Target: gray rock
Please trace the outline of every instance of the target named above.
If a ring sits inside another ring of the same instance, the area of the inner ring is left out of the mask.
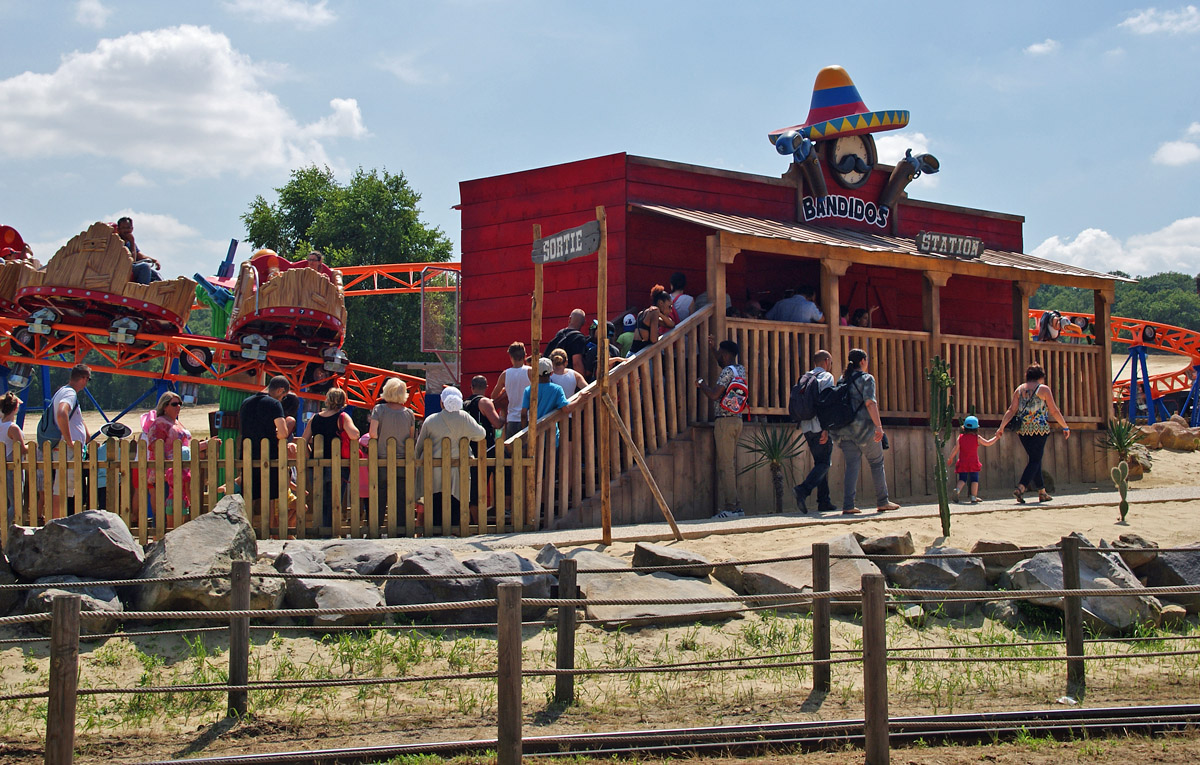
[[[1019,628],[1022,624],[1021,614],[1013,600],[994,600],[983,602],[981,609],[982,613],[988,618],[1002,623],[1011,628]]]
[[[719,563],[715,565],[711,576],[715,579],[739,594],[747,594],[741,568],[735,565],[723,564]]]
[[[367,540],[334,540],[321,545],[326,565],[337,572],[371,575],[385,574],[398,561],[398,554],[378,542]]]
[[[432,545],[403,556],[388,573],[392,575],[435,575],[449,578],[426,580],[389,580],[383,589],[387,605],[403,605],[477,600],[487,597],[482,579],[472,576],[472,572],[459,562],[447,548]],[[411,619],[419,621],[426,615],[433,623],[469,623],[489,621],[488,609],[471,609],[443,610],[411,614]]]
[[[981,556],[985,569],[985,575],[989,585],[994,585],[998,583],[1009,568],[1028,557],[1020,552],[1022,548],[1013,542],[994,540],[979,540],[972,546],[970,553],[1013,553],[1009,555],[985,555]]]
[[[52,520],[39,529],[14,525],[5,549],[11,568],[23,578],[31,580],[54,575],[73,575],[99,579],[116,579],[134,577],[143,566],[144,554],[141,545],[136,542],[123,520],[114,513],[98,510],[90,510],[63,518]]]
[[[1084,622],[1095,631],[1107,634],[1121,634],[1140,624],[1159,625],[1162,605],[1156,598],[1136,593],[1144,588],[1116,553],[1080,551],[1080,584],[1083,589],[1130,590],[1129,596],[1115,597],[1084,597],[1082,603]],[[1063,569],[1059,553],[1042,553],[1011,567],[1002,581],[1006,588],[1025,591],[1063,589]],[[1033,603],[1062,610],[1064,605],[1062,597],[1032,598]],[[1087,540],[1080,537],[1084,546],[1092,546]]]
[[[565,556],[577,561],[579,570],[600,569],[630,569],[630,563],[587,548],[576,548]]]
[[[635,546],[633,554],[633,568],[663,566],[692,565],[692,568],[671,570],[667,572],[680,576],[704,579],[713,573],[713,564],[701,555],[679,548],[638,542]]]
[[[580,588],[588,599],[604,600],[657,599],[679,599],[703,597],[735,597],[736,593],[719,583],[665,573],[637,574],[631,571],[618,571],[614,569],[615,573],[591,575],[580,581]],[[736,602],[675,605],[587,606],[588,618],[599,620],[604,627],[612,628],[647,624],[660,625],[701,621],[718,621],[736,616],[744,610],[743,605]]]
[[[1112,547],[1117,550],[1120,555],[1132,571],[1138,569],[1154,560],[1157,555],[1156,548],[1160,547],[1157,543],[1148,541],[1139,535],[1132,533],[1120,534],[1117,540],[1112,543]]]
[[[534,561],[545,568],[557,568],[560,561],[564,556],[552,543],[546,543],[541,549]]]
[[[854,535],[863,551],[869,555],[910,555],[914,553],[915,548],[910,531],[902,535],[887,535],[872,537],[867,537],[858,534]]]
[[[889,577],[899,587],[909,589],[952,591],[970,591],[988,589],[983,562],[978,558],[954,558],[941,556],[960,554],[964,551],[953,548],[930,547],[925,550],[925,556],[940,556],[911,559],[892,566],[889,571]],[[924,604],[927,611],[943,613],[952,618],[958,618],[974,610],[978,602],[947,600],[938,604],[930,603]]]
[[[1163,626],[1176,627],[1182,626],[1186,622],[1187,616],[1187,610],[1182,606],[1171,604],[1169,605],[1164,605],[1162,611],[1162,622]]]
[[[10,590],[0,589],[0,616],[7,615],[21,600],[24,594],[19,590]],[[17,578],[13,573],[4,556],[0,554],[0,585],[8,585],[17,583]]]
[[[811,593],[813,585],[812,567],[810,559],[779,563],[763,564],[744,567],[741,573],[746,594]],[[830,589],[834,591],[861,588],[861,577],[865,574],[880,574],[880,569],[876,564],[865,558],[831,558],[830,577]],[[863,555],[863,551],[855,537],[849,534],[828,540],[831,556],[844,555]],[[830,604],[832,613],[853,614],[860,611],[860,602],[856,600],[834,601]],[[808,603],[797,605],[781,604],[778,610],[808,611],[810,607]]]
[[[120,623],[120,615],[124,610],[114,587],[102,586],[82,588],[55,588],[53,584],[74,583],[88,581],[73,575],[56,575],[39,578],[34,584],[45,585],[43,589],[32,589],[28,591],[24,606],[24,613],[50,613],[52,609],[52,602],[55,597],[70,594],[77,594],[81,596],[81,610],[85,612],[94,612],[108,615],[108,618],[99,619],[87,618],[80,620],[80,634],[103,634],[113,632]],[[50,622],[38,622],[35,628],[48,635],[51,627]]]
[[[1200,543],[1198,543],[1196,552],[1170,552],[1158,553],[1155,559],[1141,568],[1141,572],[1146,578],[1147,585],[1154,587],[1179,586],[1200,584]],[[1200,594],[1163,595],[1162,600],[1184,606],[1191,615],[1200,612]]]
[[[463,561],[463,565],[472,572],[482,574],[505,574],[513,572],[530,572],[521,576],[494,576],[482,580],[485,592],[484,597],[492,598],[496,597],[498,585],[504,583],[518,583],[522,585],[522,597],[545,599],[552,597],[552,588],[556,580],[552,574],[544,573],[545,569],[534,562],[512,552],[496,552],[481,557],[471,558]],[[524,606],[522,610],[524,618],[537,618],[545,614],[549,607],[545,606]],[[495,619],[494,611],[489,615],[489,620]]]
[[[914,604],[900,608],[900,613],[905,622],[915,627],[920,627],[924,626],[926,613],[922,606],[918,604]]]
[[[285,580],[284,601],[289,608],[378,608],[384,605],[384,596],[376,585],[368,581],[333,580],[297,578]],[[322,574],[335,573],[325,562],[322,552],[289,541],[274,563],[275,569],[281,573],[304,574]],[[313,617],[313,623],[319,625],[332,625],[355,626],[380,621],[383,616],[378,614],[332,614]]]
[[[239,494],[224,497],[211,512],[199,516],[171,531],[149,548],[139,578],[146,579],[193,575],[214,575],[213,579],[144,584],[138,588],[136,600],[138,610],[221,610],[230,608],[230,568],[233,561],[256,561],[257,545],[254,533],[244,513],[244,504]],[[282,603],[284,586],[282,579],[251,576],[251,609],[274,609]],[[252,567],[252,572],[273,572],[271,567],[260,564]]]

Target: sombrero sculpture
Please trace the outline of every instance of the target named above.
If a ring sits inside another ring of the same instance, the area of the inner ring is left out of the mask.
[[[773,145],[782,133],[794,132],[815,142],[846,136],[886,131],[905,127],[909,121],[909,112],[905,110],[873,111],[869,110],[847,72],[841,66],[826,66],[818,74],[815,81],[807,120],[803,124],[771,131],[768,136]]]

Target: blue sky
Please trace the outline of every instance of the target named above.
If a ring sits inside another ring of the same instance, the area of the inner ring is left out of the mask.
[[[1137,274],[1200,270],[1200,12],[1191,5],[1142,6],[1101,2],[827,4],[632,2],[587,3],[460,0],[433,3],[333,0],[224,0],[163,3],[115,0],[0,1],[0,27],[7,31],[0,72],[0,222],[15,226],[43,259],[90,222],[131,214],[141,248],[163,261],[166,274],[213,273],[229,242],[245,233],[239,218],[256,194],[272,197],[292,169],[313,162],[330,165],[344,182],[356,166],[402,171],[423,197],[424,218],[458,241],[458,181],[620,151],[690,163],[778,176],[787,166],[765,139],[766,131],[804,121],[816,72],[827,63],[845,66],[870,109],[910,109],[908,129],[878,135],[882,160],[892,161],[910,147],[937,155],[943,171],[909,186],[912,197],[1026,215],[1025,251],[1102,270],[1117,268]]]

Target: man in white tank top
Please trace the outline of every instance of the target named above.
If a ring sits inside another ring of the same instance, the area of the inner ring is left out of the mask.
[[[524,343],[514,341],[508,349],[511,365],[500,376],[492,394],[492,399],[499,404],[503,397],[507,400],[505,430],[505,438],[511,437],[521,430],[521,406],[524,390],[529,387],[531,368],[525,364],[526,355]]]

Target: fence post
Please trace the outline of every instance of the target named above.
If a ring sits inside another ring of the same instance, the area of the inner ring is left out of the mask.
[[[826,661],[830,659],[831,651],[830,621],[831,617],[831,604],[827,597],[812,600],[813,656],[814,661]],[[813,543],[811,559],[814,592],[828,592],[830,588],[830,552],[828,543]],[[828,693],[831,686],[831,666],[827,664],[818,664],[813,666],[813,688],[815,692]]]
[[[865,738],[865,761],[867,765],[890,765],[888,707],[885,580],[882,574],[864,574],[861,580],[863,617],[864,730]]]
[[[1067,663],[1067,694],[1081,701],[1086,688],[1082,610],[1081,598],[1077,596],[1065,596],[1064,601],[1064,636],[1068,658]],[[1063,585],[1066,590],[1080,590],[1080,539],[1074,536],[1064,536],[1061,541],[1060,553],[1063,567]]]
[[[47,715],[47,732],[44,761],[45,765],[68,765],[72,764],[75,735],[76,699],[78,684],[78,672],[81,596],[76,594],[54,596],[52,603],[49,691]]]
[[[556,668],[570,670],[575,668],[576,608],[572,605],[563,605],[558,607],[556,659]],[[557,577],[559,597],[563,599],[574,599],[577,595],[577,560],[564,557],[560,560]],[[574,675],[556,675],[555,686],[555,704],[569,704],[574,702]]]
[[[498,730],[497,765],[520,765],[522,758],[522,668],[521,603],[522,585],[515,582],[506,582],[497,586],[498,622],[497,626],[498,660],[497,716]]]
[[[245,686],[248,682],[249,658],[249,618],[241,616],[230,617],[229,642],[229,685],[234,686]],[[248,610],[250,606],[250,569],[251,565],[249,561],[231,561],[231,610],[240,611]],[[228,706],[227,717],[243,718],[247,713],[248,705],[248,692],[244,690],[229,690],[228,695]]]

